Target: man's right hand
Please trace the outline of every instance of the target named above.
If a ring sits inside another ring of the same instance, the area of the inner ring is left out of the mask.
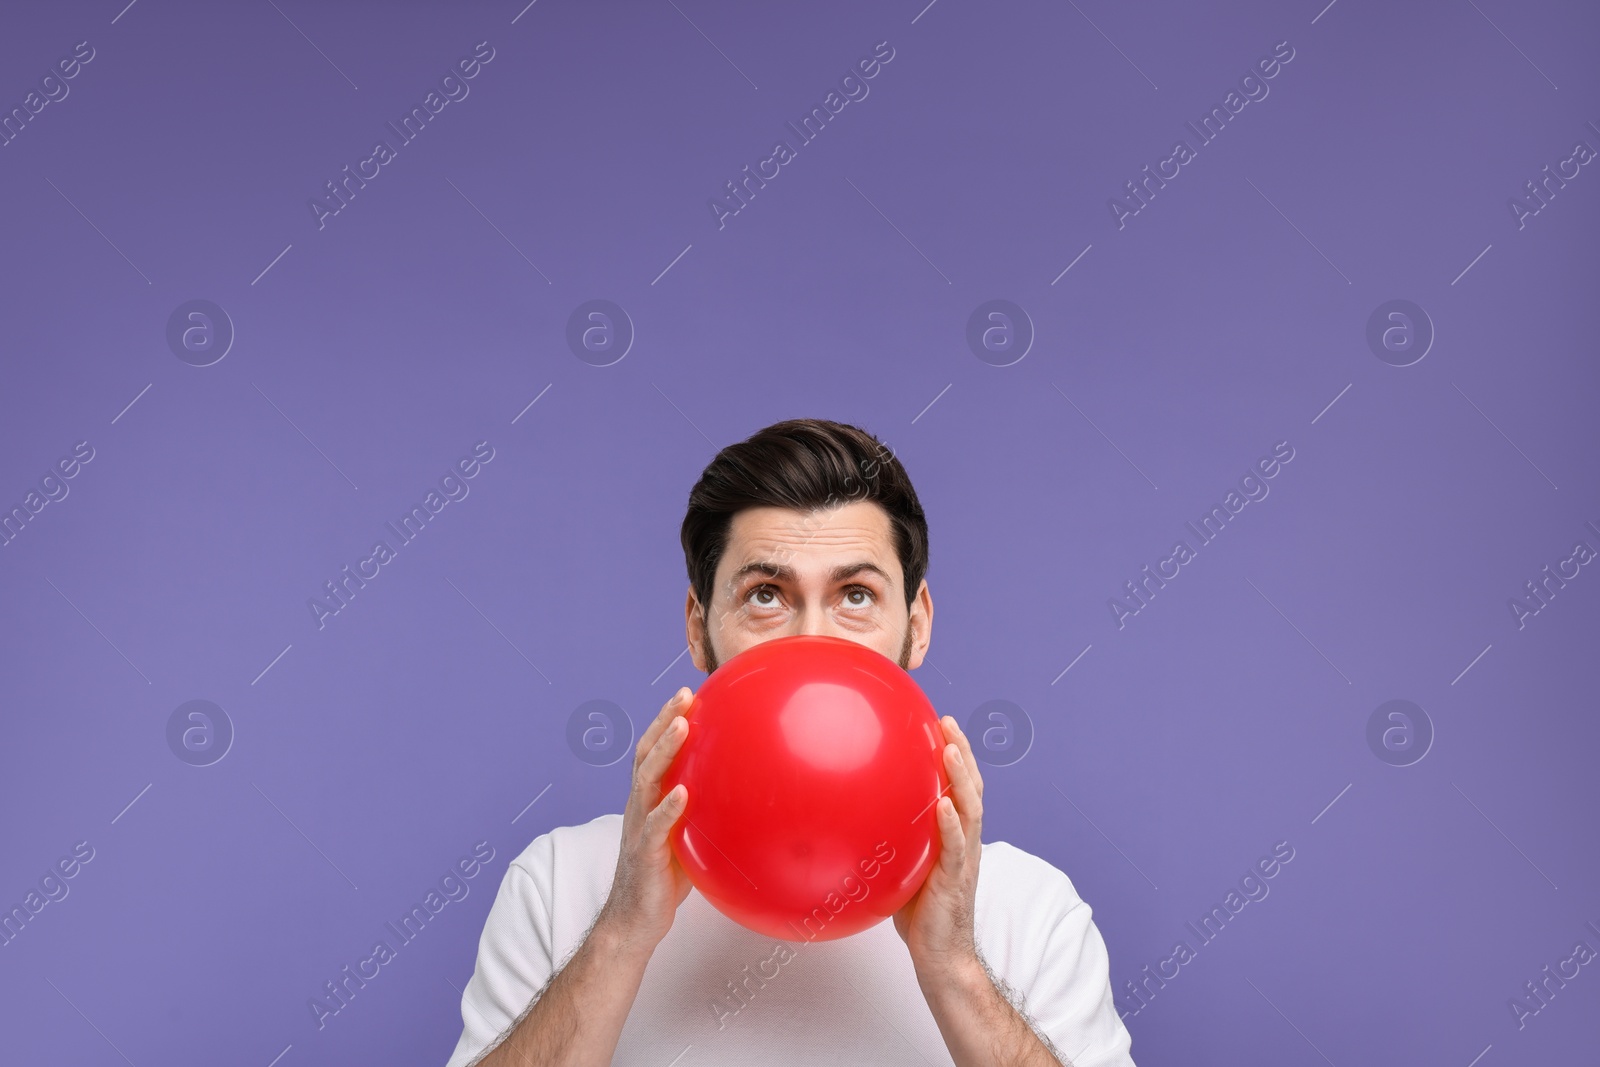
[[[684,713],[692,702],[693,692],[683,687],[664,707],[637,744],[631,791],[625,809],[617,866],[610,894],[586,939],[479,1062],[480,1067],[516,1067],[552,1063],[590,1067],[609,1065],[653,950],[665,936],[692,884],[667,843],[670,830],[684,810],[687,788],[681,785],[665,798],[660,797],[661,780],[688,734]]]
[[[684,810],[688,788],[680,783],[664,798],[660,792],[662,779],[688,734],[688,721],[684,714],[692,703],[693,693],[684,686],[665,704],[636,746],[631,789],[625,808],[617,866],[611,891],[595,925],[605,926],[630,950],[648,953],[667,935],[678,907],[687,896],[692,884],[668,843],[669,833]]]

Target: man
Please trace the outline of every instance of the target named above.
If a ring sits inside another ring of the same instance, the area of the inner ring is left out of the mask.
[[[476,968],[462,998],[463,1031],[448,1065],[649,1065],[921,1064],[1131,1067],[1130,1036],[1113,1007],[1105,944],[1068,877],[1047,862],[1003,842],[980,842],[983,782],[968,741],[951,716],[941,718],[951,792],[937,801],[940,857],[915,896],[888,922],[833,941],[778,942],[738,926],[694,892],[667,841],[685,806],[685,785],[661,796],[661,778],[686,739],[691,692],[684,687],[664,706],[637,743],[626,811],[540,835],[508,867],[481,936]],[[904,467],[877,439],[858,428],[822,419],[779,422],[718,453],[691,492],[681,534],[690,581],[685,610],[688,643],[696,668],[706,672],[758,642],[793,634],[826,634],[857,641],[914,670],[930,644],[933,607],[926,580],[928,541],[925,516]]]

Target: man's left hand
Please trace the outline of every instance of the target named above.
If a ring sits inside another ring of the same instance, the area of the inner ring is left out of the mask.
[[[983,782],[967,738],[953,717],[945,715],[940,721],[947,741],[943,755],[946,772],[950,780],[950,795],[941,795],[934,804],[941,843],[940,856],[917,894],[893,915],[894,927],[908,947],[921,982],[961,976],[980,966],[974,930],[975,901],[980,858]]]

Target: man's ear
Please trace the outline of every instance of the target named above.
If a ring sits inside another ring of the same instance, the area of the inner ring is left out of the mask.
[[[707,674],[707,658],[705,654],[705,617],[693,588],[691,585],[686,598],[686,633],[688,645],[695,669]]]
[[[933,605],[926,578],[921,583],[917,594],[910,607],[908,624],[912,633],[912,645],[908,661],[908,669],[915,669],[921,665],[931,641],[931,633],[933,617]]]

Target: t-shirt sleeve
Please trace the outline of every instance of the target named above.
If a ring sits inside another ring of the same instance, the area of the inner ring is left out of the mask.
[[[1023,995],[1026,1011],[1054,1045],[1058,1053],[1075,1067],[1135,1067],[1130,1052],[1132,1038],[1115,1009],[1110,983],[1109,957],[1105,942],[1094,923],[1090,905],[1080,898],[1067,875],[1042,859],[1024,854],[1032,875],[1026,879],[1032,900],[1029,918],[1012,931],[1013,937],[1020,935],[1021,943],[1013,943],[1014,951],[1026,944],[1037,945],[1038,967],[1030,982],[1025,972],[1010,979]]]
[[[553,932],[548,899],[549,887],[521,864],[528,862],[548,880],[551,841],[546,836],[541,845],[508,866],[486,920],[480,939],[475,969],[464,990],[461,1002],[463,1030],[447,1067],[464,1067],[485,1051],[528,1006],[554,971]]]

